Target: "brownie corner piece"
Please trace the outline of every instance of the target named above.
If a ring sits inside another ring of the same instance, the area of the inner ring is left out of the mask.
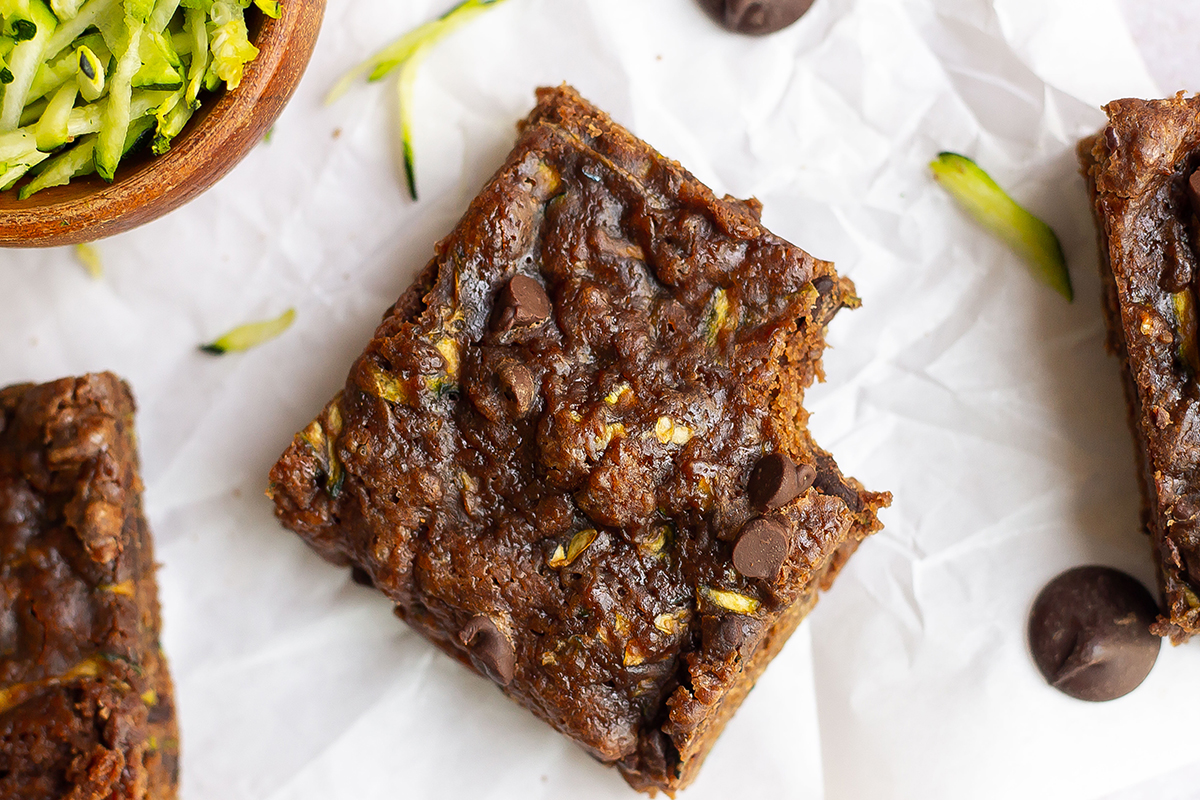
[[[13,800],[57,800],[64,798],[119,800],[169,800],[177,796],[178,744],[172,684],[159,643],[159,611],[151,536],[141,509],[141,487],[133,426],[134,401],[125,383],[108,373],[65,379],[41,385],[23,384],[0,389],[0,613],[0,796]]]
[[[1098,237],[1108,348],[1120,358],[1131,432],[1135,441],[1143,523],[1152,540],[1165,609],[1153,630],[1178,644],[1200,631],[1200,464],[1200,387],[1200,343],[1197,339],[1197,255],[1200,244],[1200,97],[1181,94],[1169,99],[1121,99],[1104,106],[1109,123],[1096,134],[1081,140],[1078,149],[1082,173],[1087,181]]]
[[[757,202],[721,198],[565,86],[542,90],[509,158],[473,202],[412,288],[389,310],[337,396],[293,441],[270,474],[277,517],[334,564],[348,565],[386,595],[409,625],[624,776],[637,790],[673,792],[689,784],[719,733],[760,674],[861,540],[880,527],[876,512],[891,500],[846,477],[807,432],[803,392],[820,374],[826,324],[840,308],[857,306],[853,284],[832,268],[763,228]]]

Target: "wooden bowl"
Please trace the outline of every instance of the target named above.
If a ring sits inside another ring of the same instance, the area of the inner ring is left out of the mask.
[[[41,247],[74,244],[110,236],[157,219],[199,195],[232,169],[265,135],[296,88],[312,54],[325,8],[325,0],[283,0],[283,14],[277,21],[256,13],[261,22],[251,24],[251,34],[260,54],[247,66],[239,88],[208,97],[166,154],[157,158],[147,151],[122,161],[112,185],[94,175],[74,179],[65,186],[46,189],[21,202],[15,190],[0,193],[0,247]]]

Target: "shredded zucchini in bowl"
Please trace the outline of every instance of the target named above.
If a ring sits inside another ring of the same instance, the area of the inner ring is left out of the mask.
[[[66,184],[74,177],[95,173],[110,183],[124,155],[141,145],[150,144],[155,154],[165,154],[203,100],[203,91],[238,87],[246,65],[259,54],[249,37],[245,14],[250,6],[275,19],[283,12],[277,0],[0,0],[0,191],[7,191],[26,178],[18,193],[22,200],[45,188]]]

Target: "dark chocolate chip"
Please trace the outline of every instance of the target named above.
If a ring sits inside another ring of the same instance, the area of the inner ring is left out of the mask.
[[[748,492],[751,504],[758,509],[776,509],[790,502],[800,494],[796,464],[788,457],[781,453],[774,453],[761,458],[753,470],[749,480]]]
[[[1200,587],[1200,554],[1188,551],[1180,553],[1188,582],[1193,586]],[[1175,510],[1177,514],[1181,512],[1178,503]]]
[[[171,783],[174,784],[178,782],[180,770],[180,762],[178,753],[174,752],[163,752],[161,762],[163,771],[167,774]]]
[[[515,652],[511,643],[489,616],[480,614],[473,617],[459,633],[459,640],[470,650],[473,662],[496,683],[507,686],[513,678],[515,667]]]
[[[367,587],[373,588],[375,584],[372,578],[368,572],[360,567],[356,565],[351,567],[351,577],[354,583]]]
[[[1110,125],[1105,128],[1104,134],[1106,142],[1110,155],[1119,148],[1120,142],[1118,134],[1113,127]]]
[[[1164,239],[1161,254],[1163,270],[1159,283],[1164,290],[1173,294],[1183,291],[1191,285],[1194,258],[1191,245],[1184,237],[1187,233],[1181,230],[1177,232],[1184,235],[1177,235],[1175,230],[1169,228]]]
[[[800,18],[811,6],[814,0],[699,0],[702,7],[717,23],[734,32],[750,35],[764,35],[778,31],[790,25]]]
[[[524,417],[532,407],[537,391],[535,379],[529,369],[521,363],[514,361],[504,361],[497,370],[497,379],[502,395],[509,410],[516,418]]]
[[[800,494],[804,493],[814,484],[816,476],[816,471],[811,465],[805,464],[801,464],[797,466],[797,478]]]
[[[657,778],[667,778],[668,758],[673,760],[677,758],[675,749],[667,736],[660,729],[647,729],[643,728],[639,737],[638,750],[641,772]]]
[[[814,287],[817,291],[819,295],[824,296],[829,295],[833,290],[836,284],[834,280],[828,276],[819,276],[812,281]]]
[[[733,562],[737,571],[748,578],[775,579],[788,553],[788,532],[786,526],[778,520],[760,517],[752,520],[743,527],[733,551]]]
[[[750,475],[748,491],[751,504],[761,510],[772,510],[782,507],[799,496],[811,486],[816,474],[814,469],[808,465],[797,465],[785,454],[775,453],[761,458]]]
[[[504,332],[516,327],[534,325],[548,318],[551,312],[551,304],[548,296],[543,288],[536,280],[524,275],[515,275],[500,293],[496,305],[494,326],[497,331]]]
[[[1107,567],[1087,566],[1073,569],[1059,575],[1042,590],[1034,603],[1029,622],[1029,643],[1035,663],[1050,684],[1072,697],[1090,701],[1112,700],[1127,694],[1141,684],[1155,663],[1162,640],[1148,631],[1160,611],[1149,593],[1138,581],[1122,572]]]
[[[831,456],[819,452],[814,455],[815,465],[815,475],[813,484],[821,493],[837,497],[843,501],[851,512],[858,513],[862,510],[862,501],[857,491],[843,482],[839,476],[836,465]]]
[[[1193,212],[1197,217],[1200,217],[1200,168],[1191,174],[1187,183],[1187,192]]]
[[[722,659],[728,653],[741,650],[746,643],[756,638],[761,629],[761,622],[751,617],[735,613],[731,613],[720,617],[705,616],[702,620],[702,632],[704,649]]]
[[[174,704],[169,696],[157,696],[155,703],[149,709],[147,717],[147,722],[151,724],[158,724],[174,718],[175,714]]]

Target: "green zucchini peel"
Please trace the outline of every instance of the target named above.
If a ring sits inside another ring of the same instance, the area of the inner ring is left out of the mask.
[[[973,218],[1005,243],[1027,263],[1035,277],[1059,293],[1070,303],[1073,299],[1073,290],[1062,247],[1056,235],[1048,225],[1015,202],[990,176],[969,158],[952,152],[942,152],[930,165],[935,179]]]
[[[356,81],[364,78],[371,83],[380,80],[398,69],[397,92],[399,99],[399,116],[398,125],[404,174],[411,199],[417,200],[413,138],[413,90],[418,66],[435,44],[475,17],[506,0],[463,0],[441,16],[424,24],[405,34],[344,74],[326,96],[326,104],[331,104],[343,96]]]
[[[222,355],[234,352],[243,352],[282,335],[293,323],[297,314],[294,309],[289,309],[277,318],[243,325],[231,330],[212,342],[201,346],[200,351],[215,355]]]

